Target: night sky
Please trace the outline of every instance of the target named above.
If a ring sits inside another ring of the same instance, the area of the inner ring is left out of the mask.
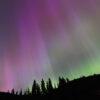
[[[88,75],[100,73],[100,0],[0,0],[0,91],[5,91],[10,90],[14,87],[17,91],[21,88],[24,89],[31,86],[33,79],[40,80],[43,78],[47,80],[50,77],[55,84],[59,76],[63,76],[72,79],[77,78],[84,75]]]

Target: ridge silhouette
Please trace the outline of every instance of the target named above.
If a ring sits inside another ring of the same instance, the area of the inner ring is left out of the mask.
[[[23,94],[22,90],[22,88],[19,92],[14,90],[13,88],[11,92],[0,92],[0,97],[2,96],[6,96],[21,97],[28,97],[37,98],[41,97],[41,98],[43,97],[52,98],[56,97],[54,98],[62,97],[60,98],[65,97],[66,99],[67,100],[74,100],[78,99],[76,100],[92,99],[94,98],[94,100],[100,100],[100,74],[94,74],[96,75],[92,75],[87,77],[84,76],[77,79],[71,80],[71,82],[68,78],[66,79],[62,77],[59,77],[59,81],[57,86],[55,87],[53,87],[51,79],[49,78],[47,82],[45,82],[42,78],[40,86],[36,81],[36,80],[33,81],[32,90],[30,91],[29,87]]]

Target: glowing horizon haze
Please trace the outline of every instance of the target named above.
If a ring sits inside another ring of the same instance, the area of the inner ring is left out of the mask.
[[[81,77],[79,76],[87,75],[96,74],[100,73],[100,0],[0,0],[0,91],[6,91],[15,88],[15,90],[24,89],[32,85],[33,78],[39,81],[43,78],[48,80],[49,76],[55,84],[59,76],[67,77],[71,79]]]

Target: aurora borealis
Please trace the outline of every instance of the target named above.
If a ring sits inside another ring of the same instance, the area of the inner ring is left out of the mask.
[[[55,83],[60,75],[71,79],[79,77],[84,75],[88,75],[100,73],[100,0],[0,0],[0,91],[6,91],[14,88],[17,90],[21,88],[24,89],[32,84],[33,79],[40,80],[43,78],[46,79],[50,77]]]

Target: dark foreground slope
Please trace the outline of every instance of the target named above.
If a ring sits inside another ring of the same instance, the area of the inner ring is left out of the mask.
[[[52,84],[50,80],[49,79],[48,83],[45,84],[43,80],[42,83],[42,85],[39,89],[39,85],[37,89],[36,85],[37,86],[35,81],[35,85],[33,82],[32,90],[33,88],[32,92],[27,91],[27,94],[26,91],[23,95],[22,93],[18,94],[16,94],[13,90],[13,93],[5,93],[1,92],[0,95],[0,97],[16,97],[14,98],[18,97],[22,98],[22,97],[34,99],[33,98],[59,98],[59,99],[63,97],[66,99],[64,100],[83,100],[87,99],[94,100],[92,99],[96,100],[100,100],[100,75],[95,75],[87,77],[82,77],[78,79],[75,79],[71,81],[67,80],[69,79],[59,78],[59,83],[57,87],[55,88],[52,87]]]

